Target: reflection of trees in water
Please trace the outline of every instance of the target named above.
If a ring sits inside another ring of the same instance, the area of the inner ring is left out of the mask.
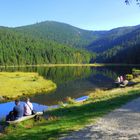
[[[49,79],[53,81],[57,84],[62,84],[71,81],[80,79],[87,78],[91,75],[102,75],[111,79],[116,79],[117,76],[121,74],[125,74],[129,71],[131,71],[131,68],[125,67],[18,67],[16,68],[13,67],[9,68],[0,68],[0,71],[16,71],[33,72],[37,72],[41,75],[47,79]]]
[[[116,79],[117,76],[116,72],[115,72],[111,70],[106,67],[101,67],[93,68],[92,66],[92,74],[95,75],[102,75],[111,79]]]
[[[46,72],[45,70],[44,73],[41,73],[38,71],[41,75],[45,76],[46,79],[50,79],[54,81],[54,82],[58,84],[62,84],[67,82],[76,80],[81,79],[87,78],[91,76],[89,75],[102,75],[111,79],[115,79],[117,76],[117,74],[113,71],[109,69],[108,69],[105,67],[53,67],[49,68],[46,68]]]
[[[109,77],[113,79],[117,76],[115,72],[111,71],[111,70],[104,67],[19,67],[13,68],[15,67],[8,68],[4,67],[6,68],[0,68],[0,71],[16,71],[33,72],[37,72],[41,75],[47,79],[51,79],[52,80],[56,83],[59,84],[78,79],[80,79],[88,77],[92,74],[96,75],[98,74],[103,75],[107,77]]]
[[[44,78],[49,79],[53,81],[58,84],[64,83],[70,81],[87,77],[91,74],[91,70],[90,67],[18,67],[12,68],[14,67],[11,67],[7,68],[0,68],[1,71],[12,71],[10,72],[16,71],[33,72],[37,72],[44,77]]]
[[[45,73],[45,77],[48,79],[50,79],[54,81],[55,83],[60,84],[65,83],[69,81],[72,81],[77,79],[81,79],[85,77],[87,77],[91,74],[91,70],[90,67],[51,67],[53,68],[49,68],[49,70]]]
[[[115,72],[117,75],[118,76],[119,75],[123,75],[123,76],[129,73],[132,73],[132,69],[135,67],[131,66],[126,66],[128,67],[124,66],[114,66],[116,67],[113,66],[108,68],[110,69],[110,70]]]
[[[59,101],[65,101],[65,98],[68,96],[73,98],[77,98],[81,96],[88,95],[89,93],[89,91],[93,91],[97,88],[106,88],[110,87],[112,83],[112,79],[111,78],[115,75],[112,70],[111,73],[108,69],[104,68],[86,67],[54,67],[52,68],[47,68],[44,72],[46,73],[42,73],[48,80],[48,78],[51,79],[56,82],[58,86],[55,92],[51,93],[52,94],[37,95],[36,97],[32,98],[32,100],[39,103],[47,104],[55,104]]]
[[[44,78],[53,80],[57,85],[57,87],[56,91],[49,94],[40,94],[35,96],[30,99],[33,101],[42,104],[46,104],[48,105],[55,104],[59,101],[64,101],[67,96],[69,96],[73,98],[76,98],[85,95],[89,94],[89,91],[93,91],[97,88],[101,89],[102,88],[107,88],[111,86],[113,80],[117,75],[115,69],[111,69],[110,67],[25,67],[21,68],[11,68],[1,70],[3,71],[18,71],[37,72],[41,75],[45,77]]]

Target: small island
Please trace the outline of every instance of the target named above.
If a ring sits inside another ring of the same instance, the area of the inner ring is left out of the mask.
[[[28,95],[32,95],[38,93],[47,93],[51,91],[56,89],[56,84],[51,81],[52,80],[47,80],[45,79],[37,73],[29,72],[0,72],[0,97],[4,99],[13,99],[24,95],[24,96]]]

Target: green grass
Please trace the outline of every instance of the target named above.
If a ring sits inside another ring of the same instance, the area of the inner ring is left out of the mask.
[[[117,108],[129,101],[135,98],[140,97],[140,84],[138,84],[132,87],[128,87],[121,89],[119,88],[107,91],[96,90],[96,92],[90,94],[90,96],[89,100],[83,103],[71,104],[65,107],[64,107],[57,109],[51,110],[45,113],[44,118],[43,120],[39,122],[35,122],[32,120],[27,121],[16,125],[12,125],[6,128],[5,132],[1,138],[3,140],[19,140],[17,139],[24,140],[28,139],[31,140],[46,140],[57,139],[60,135],[64,135],[72,131],[77,130],[84,127],[85,125],[96,122],[98,119],[100,117],[116,108]],[[136,81],[140,81],[140,77],[134,80]],[[47,119],[45,118],[47,115]]]
[[[47,92],[48,92],[55,89],[56,88],[56,84],[49,80],[46,80],[42,77],[37,74],[39,73],[33,73],[27,72],[29,73],[23,72],[0,72],[0,96],[2,96],[6,98],[16,98],[23,95],[29,95],[38,93]]]

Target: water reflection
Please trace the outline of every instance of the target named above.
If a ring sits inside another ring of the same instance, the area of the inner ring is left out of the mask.
[[[55,92],[47,94],[42,93],[35,96],[31,97],[31,101],[36,103],[38,103],[33,105],[37,106],[35,107],[40,106],[40,108],[45,107],[47,106],[45,105],[54,105],[58,103],[58,101],[65,101],[65,98],[68,97],[77,98],[81,96],[88,95],[90,91],[94,91],[96,88],[103,89],[112,87],[112,84],[114,80],[119,75],[124,75],[128,73],[131,73],[131,71],[133,67],[120,67],[116,66],[118,67],[69,67],[29,67],[9,68],[0,68],[0,71],[8,71],[15,72],[13,71],[33,72],[37,72],[45,78],[51,80],[57,84],[57,88]],[[11,103],[0,104],[0,112],[4,112],[0,116],[4,115],[10,111],[13,106],[13,102],[9,102]]]

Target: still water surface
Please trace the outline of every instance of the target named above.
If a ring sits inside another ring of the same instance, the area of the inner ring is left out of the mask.
[[[47,94],[43,93],[39,94],[35,96],[31,97],[31,100],[34,104],[36,110],[40,111],[45,109],[49,106],[52,105],[56,105],[59,101],[63,101],[65,102],[66,97],[78,98],[79,97],[83,96],[88,95],[90,91],[93,91],[98,88],[99,89],[106,89],[112,87],[113,82],[117,77],[119,75],[124,75],[128,73],[131,73],[133,67],[118,67],[113,66],[115,67],[39,67],[9,68],[0,68],[0,71],[8,71],[12,72],[16,71],[33,72],[37,72],[45,78],[51,80],[57,84],[57,90]],[[9,103],[0,104],[0,118],[6,114],[13,108],[14,104],[13,102],[7,102]]]

